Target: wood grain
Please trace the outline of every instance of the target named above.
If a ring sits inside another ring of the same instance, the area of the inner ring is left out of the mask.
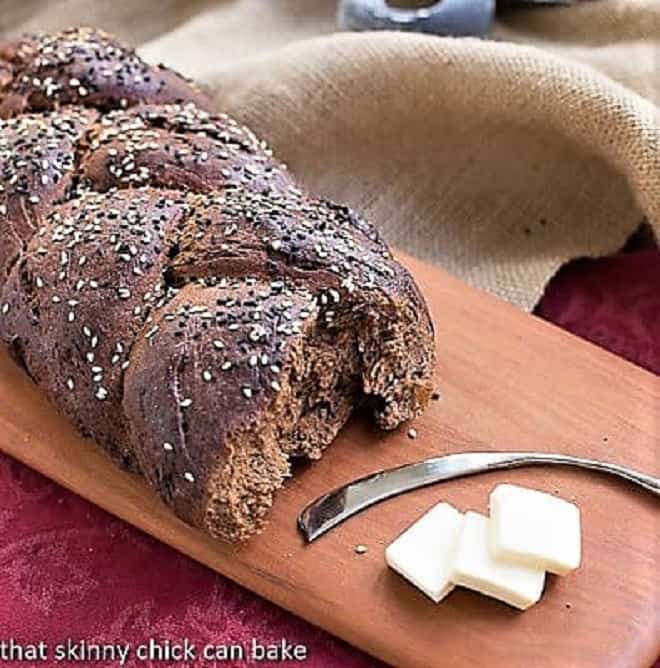
[[[86,442],[48,405],[37,388],[0,351],[0,448],[33,468],[193,558],[391,664],[424,668],[439,666],[575,667],[646,668],[660,653],[660,515],[656,499],[612,479],[568,469],[531,469],[499,473],[447,483],[391,500],[360,515],[308,547],[296,531],[296,514],[306,503],[328,489],[375,470],[447,452],[465,450],[547,450],[609,460],[657,475],[660,471],[660,379],[612,355],[409,258],[405,258],[428,299],[438,328],[438,384],[443,396],[415,425],[420,436],[410,441],[406,428],[385,435],[359,419],[350,423],[320,462],[301,468],[277,498],[268,530],[248,546],[236,548],[216,542],[176,520],[138,479],[115,469],[102,453]],[[436,606],[384,566],[384,546],[433,504],[445,499],[462,509],[486,512],[489,489],[503,480],[558,493],[580,504],[583,521],[583,567],[565,578],[550,577],[541,603],[523,614],[468,591],[456,591]],[[353,549],[357,543],[368,545],[368,553],[358,556]]]

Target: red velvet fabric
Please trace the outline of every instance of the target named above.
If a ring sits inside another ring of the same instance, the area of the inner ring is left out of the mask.
[[[0,455],[0,641],[12,637],[24,643],[43,640],[52,645],[70,638],[92,642],[127,642],[137,645],[152,637],[175,641],[187,638],[199,647],[208,643],[248,643],[253,636],[263,642],[277,642],[282,638],[307,645],[311,657],[303,664],[312,668],[335,666],[354,668],[381,666],[378,662],[186,558],[54,484],[6,456]],[[647,249],[596,261],[578,261],[563,269],[549,287],[536,314],[660,374],[660,249]],[[126,666],[151,665],[129,661]],[[220,665],[245,665],[228,662]]]

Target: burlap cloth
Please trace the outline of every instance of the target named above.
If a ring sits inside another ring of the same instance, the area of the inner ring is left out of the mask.
[[[129,0],[101,1],[69,0],[0,0],[0,33],[10,34],[86,23],[103,27],[138,46],[146,59],[165,62],[209,85],[220,109],[241,119],[266,138],[310,190],[348,203],[369,217],[392,243],[528,310],[534,307],[552,274],[569,258],[606,255],[619,249],[644,220],[660,232],[660,0],[592,0],[571,8],[510,11],[500,17],[491,40],[446,39],[389,33],[336,34],[336,0]]]

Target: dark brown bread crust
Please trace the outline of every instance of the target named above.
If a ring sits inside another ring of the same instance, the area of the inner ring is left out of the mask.
[[[159,329],[149,342],[142,336],[133,353],[133,364],[126,378],[126,409],[135,430],[137,450],[144,473],[179,514],[212,531],[215,527],[207,518],[213,496],[234,497],[216,531],[232,539],[246,538],[263,518],[261,496],[270,495],[281,483],[290,469],[283,443],[272,438],[279,424],[263,419],[278,393],[288,391],[289,375],[295,371],[287,362],[292,350],[301,346],[302,336],[289,329],[285,332],[280,321],[287,312],[296,323],[305,310],[312,318],[316,311],[313,294],[302,288],[247,278],[221,280],[215,285],[194,282],[187,284],[170,304],[159,312],[155,325]],[[248,435],[255,424],[272,433],[270,439],[262,439],[257,447],[252,447]],[[230,475],[222,475],[222,485],[212,485],[212,477],[228,466],[235,468]],[[233,456],[232,449],[251,453],[249,465]],[[153,411],[164,403],[171,409]]]
[[[53,402],[86,435],[96,439],[121,465],[140,472],[180,517],[226,540],[244,540],[262,529],[275,492],[289,475],[291,457],[319,458],[357,405],[368,408],[382,427],[391,428],[420,413],[430,398],[434,356],[433,328],[425,303],[409,274],[395,261],[374,227],[345,207],[306,196],[264,143],[230,118],[201,110],[199,93],[170,71],[154,70],[103,33],[82,30],[31,39],[0,49],[0,119],[0,165],[0,337]]]
[[[153,67],[146,64],[135,53],[102,31],[81,27],[54,34],[32,35],[0,46],[0,117],[6,118],[30,111],[47,111],[66,105],[84,106],[104,110],[126,108],[141,103],[163,104],[192,102],[201,108],[210,109],[209,99],[179,75],[164,67]]]
[[[47,118],[36,114],[27,114],[0,124],[0,219],[6,222],[2,229],[2,243],[0,247],[0,281],[4,281],[23,248],[41,224],[54,203],[62,201],[73,185],[76,167],[76,147],[88,125],[98,117],[97,112],[76,108],[70,108],[60,113],[55,113]]]
[[[34,235],[3,290],[4,298],[11,306],[0,328],[3,338],[9,338],[14,353],[34,379],[83,434],[95,438],[117,460],[133,470],[137,468],[130,444],[130,428],[122,410],[123,375],[130,362],[130,352],[137,335],[150,320],[152,311],[164,302],[168,290],[162,278],[167,266],[170,239],[176,237],[175,227],[180,224],[189,206],[179,192],[143,190],[102,195],[90,192],[54,208],[38,234]]]
[[[294,182],[284,167],[272,158],[270,151],[252,132],[225,115],[211,116],[195,107],[174,105],[164,106],[142,105],[127,112],[119,111],[108,113],[89,133],[86,140],[88,150],[81,162],[81,172],[96,190],[103,191],[113,186],[122,187],[145,185],[176,188],[200,193],[212,191],[220,186],[236,186],[262,193],[287,193]]]

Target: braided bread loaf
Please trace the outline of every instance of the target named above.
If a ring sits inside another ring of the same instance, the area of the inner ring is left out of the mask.
[[[433,327],[423,299],[408,273],[395,261],[374,227],[345,207],[305,195],[260,139],[225,115],[210,115],[207,97],[173,72],[145,64],[133,53],[100,31],[84,29],[28,38],[0,47],[0,337],[29,375],[84,435],[94,438],[120,465],[140,473],[181,518],[231,542],[243,540],[262,529],[274,493],[289,475],[292,457],[319,458],[356,406],[366,407],[387,430],[418,414],[429,400],[434,359]]]

